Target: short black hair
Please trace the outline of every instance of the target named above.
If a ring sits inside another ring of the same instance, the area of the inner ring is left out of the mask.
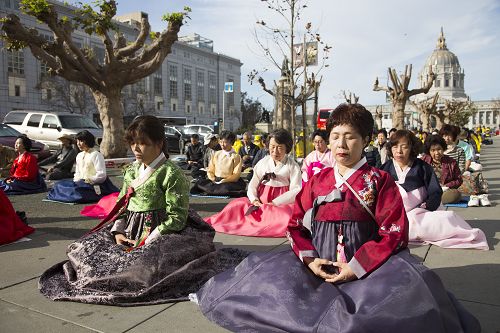
[[[424,144],[424,153],[426,154],[430,154],[430,150],[433,145],[439,145],[444,149],[442,150],[446,150],[447,146],[446,142],[445,142],[444,138],[439,135],[431,135],[427,137]]]
[[[361,104],[355,104],[343,103],[336,107],[331,113],[327,122],[327,132],[330,133],[334,127],[341,125],[351,125],[360,135],[364,140],[367,136],[371,138],[371,134],[373,133],[374,121],[372,114]]]
[[[443,125],[439,132],[439,135],[443,137],[446,135],[448,135],[452,137],[453,141],[456,141],[457,138],[460,133],[460,128],[457,126],[452,125],[448,124],[444,124],[446,125]]]
[[[377,135],[380,134],[384,134],[384,135],[387,139],[388,135],[388,134],[386,130],[386,129],[381,129],[377,131]]]
[[[29,152],[32,148],[32,142],[25,134],[21,134],[15,139],[21,139],[24,149]]]
[[[284,129],[277,129],[272,131],[269,135],[267,140],[268,144],[273,137],[277,143],[280,144],[284,144],[286,148],[286,154],[290,153],[293,147],[293,139],[291,133]]]
[[[191,139],[194,139],[199,140],[199,135],[195,133],[196,134],[192,134],[191,137]]]
[[[230,144],[234,144],[234,143],[236,139],[236,135],[232,132],[228,130],[223,130],[220,134],[219,138],[220,140],[224,139],[230,142],[232,143]]]
[[[417,138],[413,132],[406,130],[396,130],[393,135],[389,139],[387,150],[387,155],[391,158],[393,158],[392,147],[397,145],[402,138],[406,139],[410,147],[410,160],[414,161],[422,150],[422,145],[421,141]]]
[[[144,143],[147,139],[153,143],[163,143],[162,150],[166,158],[169,158],[168,150],[168,146],[166,141],[165,132],[165,127],[163,123],[156,117],[151,115],[143,115],[135,118],[133,122],[129,125],[125,132],[125,141],[130,145],[136,142],[142,142]]]
[[[93,134],[87,130],[83,130],[75,135],[75,140],[78,140],[84,142],[87,147],[91,148],[95,146],[95,138]]]
[[[314,139],[316,136],[320,136],[323,140],[327,141],[328,139],[328,132],[324,130],[316,129],[311,135],[311,140],[314,141]]]

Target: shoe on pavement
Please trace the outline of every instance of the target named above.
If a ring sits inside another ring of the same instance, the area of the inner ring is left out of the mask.
[[[491,206],[491,202],[489,201],[488,196],[487,194],[483,194],[479,196],[480,205],[483,206]]]
[[[480,203],[479,197],[475,195],[471,195],[469,200],[468,205],[470,207],[479,207]]]

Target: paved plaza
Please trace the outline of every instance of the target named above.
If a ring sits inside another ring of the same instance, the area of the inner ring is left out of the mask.
[[[42,202],[46,194],[11,197],[15,209],[26,211],[30,225],[36,228],[36,232],[28,237],[32,240],[0,247],[0,332],[168,332],[222,332],[226,331],[205,319],[194,303],[186,302],[134,307],[118,307],[65,302],[54,302],[47,299],[38,292],[37,285],[38,278],[47,268],[64,259],[67,245],[93,227],[98,221],[78,215],[84,205],[71,205]],[[480,320],[484,332],[500,332],[500,207],[500,139],[495,139],[493,146],[484,146],[482,157],[485,178],[489,181],[492,207],[456,208],[457,212],[474,227],[479,227],[485,232],[491,251],[443,249],[435,246],[411,246],[411,252],[439,275],[448,289]],[[274,251],[288,246],[285,238],[255,238],[217,234],[215,240],[217,247],[235,247],[252,251]],[[229,200],[217,199],[191,198],[191,207],[205,217],[221,210]],[[114,184],[121,184],[120,178],[113,176]],[[419,301],[408,299],[408,303]]]

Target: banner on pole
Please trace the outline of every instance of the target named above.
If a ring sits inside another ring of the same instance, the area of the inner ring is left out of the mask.
[[[233,88],[233,82],[225,82],[224,87],[224,92],[227,93],[232,93],[234,91]]]
[[[306,50],[305,49],[306,55],[307,66],[314,66],[318,64],[318,42],[309,42],[305,44]],[[294,44],[293,48],[294,54],[294,67],[302,67],[303,65],[304,53],[303,55],[304,49],[304,43]]]

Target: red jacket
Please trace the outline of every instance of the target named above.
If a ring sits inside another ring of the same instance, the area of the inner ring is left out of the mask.
[[[8,178],[28,182],[35,182],[38,175],[38,169],[37,158],[29,152],[25,152],[24,154],[18,156],[14,161],[12,167],[10,171],[11,176]]]
[[[440,180],[441,185],[448,187],[451,189],[456,189],[460,187],[463,181],[462,177],[457,161],[452,158],[448,156],[444,155],[441,160],[442,172]],[[432,156],[425,154],[420,158],[432,166]]]

